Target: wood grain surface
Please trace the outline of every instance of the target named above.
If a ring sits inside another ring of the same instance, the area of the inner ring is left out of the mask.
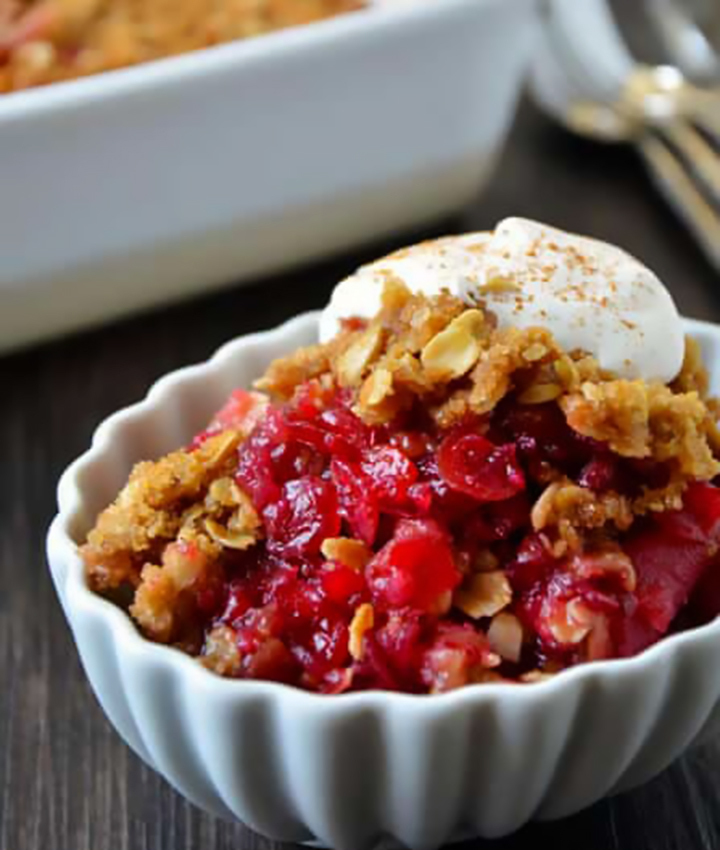
[[[245,288],[235,288],[0,360],[0,850],[271,850],[271,844],[236,824],[220,823],[189,805],[130,753],[106,721],[86,683],[46,569],[43,538],[55,508],[54,486],[64,466],[86,447],[95,425],[110,412],[141,397],[155,379],[169,370],[208,357],[218,345],[235,335],[271,326],[301,310],[322,306],[334,282],[361,262],[421,234],[401,234],[387,242]],[[580,142],[549,126],[530,106],[524,105],[492,186],[461,217],[441,223],[428,234],[488,227],[506,214],[528,215],[621,244],[659,271],[686,315],[720,320],[720,276],[707,265],[689,237],[656,196],[632,151]],[[536,848],[540,840],[558,848],[644,850],[715,848],[720,846],[720,744],[712,741],[692,751],[650,784],[563,822],[530,826],[500,843],[472,842],[476,848]]]

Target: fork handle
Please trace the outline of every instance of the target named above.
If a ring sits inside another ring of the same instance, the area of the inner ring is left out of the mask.
[[[678,151],[707,192],[720,210],[720,153],[686,120],[676,120],[664,126],[657,128],[659,134],[668,138]]]
[[[649,133],[638,139],[637,147],[647,165],[652,178],[668,202],[695,235],[700,245],[709,259],[716,267],[720,268],[720,212],[713,208],[696,186],[685,167],[668,145],[655,134]]]

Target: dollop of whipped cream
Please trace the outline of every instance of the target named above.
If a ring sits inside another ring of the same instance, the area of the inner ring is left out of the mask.
[[[364,267],[337,285],[320,319],[320,339],[325,342],[336,334],[344,317],[370,318],[380,309],[383,284],[389,277],[401,280],[411,291],[432,295],[445,290],[471,304],[479,304],[496,315],[500,327],[546,327],[566,351],[579,349],[594,355],[602,367],[624,377],[669,383],[681,369],[684,353],[684,337],[680,316],[668,291],[654,273],[628,253],[612,245],[586,237],[577,236],[531,220],[511,217],[500,222],[493,233],[483,232],[425,242],[397,252]]]

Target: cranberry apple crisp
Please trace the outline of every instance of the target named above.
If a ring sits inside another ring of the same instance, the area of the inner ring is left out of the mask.
[[[276,30],[308,23],[361,8],[365,0],[177,0],[165,0],[0,0],[0,94],[142,63]]]
[[[115,503],[102,512],[82,549],[91,586],[123,605],[149,639],[179,647],[222,676],[280,681],[327,694],[373,688],[432,694],[472,683],[535,681],[582,662],[634,655],[674,630],[706,622],[720,612],[720,490],[713,482],[720,472],[716,411],[696,344],[688,338],[681,369],[671,382],[624,377],[606,369],[589,351],[564,348],[546,327],[501,324],[482,296],[472,304],[445,289],[433,294],[414,293],[389,273],[382,284],[380,310],[371,318],[341,318],[334,337],[274,362],[252,392],[238,389],[193,443],[155,462],[139,463]],[[489,291],[512,290],[511,281],[495,277]]]

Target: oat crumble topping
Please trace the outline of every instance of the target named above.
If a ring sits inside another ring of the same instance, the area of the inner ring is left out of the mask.
[[[680,613],[703,609],[692,589],[714,579],[720,535],[720,493],[711,483],[720,473],[716,401],[711,398],[697,343],[688,339],[683,369],[671,385],[616,378],[584,351],[564,351],[545,328],[498,328],[492,313],[443,292],[431,297],[412,293],[389,275],[380,312],[371,321],[350,320],[333,340],[296,351],[272,363],[251,394],[240,391],[191,446],[137,466],[116,501],[101,514],[81,550],[91,584],[99,593],[130,593],[129,612],[147,638],[179,646],[220,675],[277,679],[327,693],[367,687],[436,692],[476,682],[536,681],[578,662],[635,653],[664,635]]]

